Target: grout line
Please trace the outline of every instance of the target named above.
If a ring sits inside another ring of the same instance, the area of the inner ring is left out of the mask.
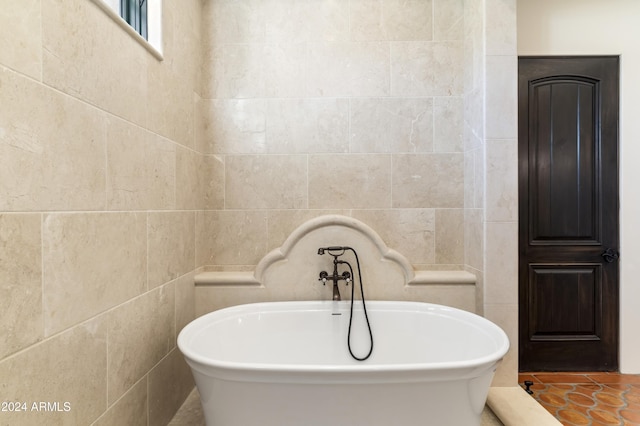
[[[45,255],[45,236],[44,227],[45,213],[40,213],[40,253],[41,259],[40,265],[41,269],[40,274],[41,296],[41,311],[42,315],[41,320],[42,330],[42,338],[43,340],[47,338],[46,333],[46,312],[45,289],[45,263],[44,259]]]

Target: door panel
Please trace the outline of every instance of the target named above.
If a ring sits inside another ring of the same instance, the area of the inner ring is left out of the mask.
[[[594,198],[598,196],[597,174],[593,167],[598,164],[596,140],[593,136],[594,124],[598,122],[598,108],[594,102],[597,98],[598,86],[592,82],[586,85],[583,79],[562,77],[532,82],[530,90],[530,101],[535,109],[530,121],[537,124],[531,137],[536,143],[530,144],[529,165],[532,173],[529,189],[532,212],[530,237],[532,243],[578,241],[599,243],[595,224],[599,222],[597,204]]]
[[[530,265],[529,289],[531,301],[532,318],[536,320],[529,323],[530,328],[529,333],[533,341],[549,341],[580,338],[582,340],[596,340],[602,328],[598,309],[601,305],[601,288],[600,265],[551,265]],[[577,303],[565,304],[565,300],[576,300]]]
[[[618,263],[606,261],[602,254],[609,248],[618,253],[618,57],[613,57],[519,58],[519,222],[520,276],[519,281],[520,369],[546,371],[560,370],[589,371],[617,369],[618,337]]]

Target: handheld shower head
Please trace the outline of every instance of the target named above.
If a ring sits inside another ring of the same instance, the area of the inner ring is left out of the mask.
[[[347,248],[348,247],[338,246],[331,246],[327,247],[323,247],[319,248],[317,254],[321,255],[325,254],[325,250],[329,254],[333,256],[339,256],[343,254]],[[339,252],[339,254],[336,254],[332,252]]]

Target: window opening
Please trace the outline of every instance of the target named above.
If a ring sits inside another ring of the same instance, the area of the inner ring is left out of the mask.
[[[120,10],[122,18],[127,22],[146,40],[148,39],[147,22],[147,0],[120,0]]]

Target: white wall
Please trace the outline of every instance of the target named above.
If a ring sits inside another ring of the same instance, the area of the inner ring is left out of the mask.
[[[624,373],[640,373],[640,340],[637,335],[640,324],[640,309],[636,308],[640,300],[640,285],[637,279],[640,272],[640,191],[632,184],[640,180],[640,168],[636,166],[640,157],[640,144],[635,140],[640,133],[640,81],[637,77],[640,73],[640,51],[638,44],[640,33],[638,22],[640,15],[640,1],[634,0],[518,0],[518,55],[621,55],[620,155],[621,247],[620,271],[621,275],[620,299],[621,303],[620,354],[620,370]]]

